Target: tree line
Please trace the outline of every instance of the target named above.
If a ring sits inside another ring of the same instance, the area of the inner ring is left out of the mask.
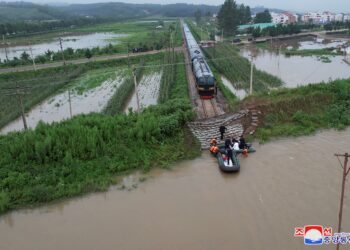
[[[217,16],[218,22],[218,28],[224,32],[224,33],[232,36],[237,29],[238,25],[245,24],[251,22],[251,11],[249,6],[245,6],[244,4],[239,5],[238,6],[234,0],[225,0],[224,4],[221,7],[219,11]]]
[[[23,21],[17,22],[10,22],[0,23],[0,35],[11,35],[13,36],[18,35],[22,35],[40,32],[51,31],[64,28],[71,27],[87,25],[100,23],[105,21],[101,19],[79,18],[75,18],[77,19],[69,20],[46,21],[28,22]]]

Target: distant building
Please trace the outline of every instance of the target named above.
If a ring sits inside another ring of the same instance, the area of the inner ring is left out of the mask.
[[[335,21],[343,22],[344,20],[344,14],[342,13],[338,13],[340,14],[336,14],[335,17]]]
[[[344,23],[345,22],[348,21],[350,21],[350,14],[345,14],[343,18]]]
[[[284,12],[282,13],[271,13],[272,18],[272,22],[275,24],[289,24],[296,23],[298,21],[298,17],[297,15],[290,12]]]
[[[333,13],[326,11],[327,12],[319,13],[321,12],[307,13],[302,16],[302,21],[306,23],[313,22],[311,23],[319,24],[323,24],[335,21],[336,15]]]

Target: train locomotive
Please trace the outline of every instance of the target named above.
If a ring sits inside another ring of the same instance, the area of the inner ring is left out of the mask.
[[[188,50],[192,65],[192,70],[196,79],[196,83],[197,89],[199,94],[202,99],[209,99],[213,98],[216,93],[216,83],[215,78],[206,61],[203,53],[194,37],[189,29],[187,24],[184,24],[183,28],[185,36],[186,44]]]

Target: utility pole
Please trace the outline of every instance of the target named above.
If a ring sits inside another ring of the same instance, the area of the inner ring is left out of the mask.
[[[134,81],[135,89],[136,96],[137,106],[137,111],[139,114],[140,109],[139,98],[138,93],[137,80],[136,73],[136,69],[134,66],[132,72]]]
[[[71,96],[71,92],[69,88],[68,90],[68,96],[69,106],[70,114],[70,118],[72,118],[72,109]]]
[[[5,52],[6,57],[6,61],[9,61],[8,56],[7,47],[7,43],[5,41],[5,37],[6,36],[2,35],[3,41]]]
[[[63,47],[62,43],[63,39],[61,37],[59,38],[60,48],[62,53],[63,65],[66,65],[65,57],[64,56]]]
[[[23,122],[24,128],[26,131],[28,128],[25,116],[25,112],[23,103],[22,96],[19,91],[19,87],[17,84],[17,87],[16,92],[19,103],[21,110],[21,114]]]
[[[63,43],[62,45],[63,40],[60,36],[59,41],[60,47],[62,55],[63,62],[63,66],[67,65],[66,64],[65,57],[64,58]],[[71,93],[69,88],[68,90],[68,98],[69,104],[70,114],[70,118],[72,118],[72,110],[71,97]]]
[[[203,41],[202,34],[203,30],[202,32],[202,25],[201,28],[201,34],[200,38],[201,42]]]
[[[30,89],[30,87],[20,87],[19,85],[15,85],[17,86],[13,88],[7,88],[3,89],[6,96],[16,96],[20,110],[24,128],[26,131],[28,128],[27,123],[25,115],[25,110],[24,108],[22,95],[26,94],[26,90]]]
[[[339,217],[338,228],[338,233],[341,233],[342,220],[343,208],[344,199],[345,187],[346,178],[349,173],[350,169],[347,165],[348,165],[348,159],[350,156],[348,153],[344,153],[346,154],[335,154],[335,155],[338,159],[342,168],[343,168],[342,185],[340,203]],[[339,157],[344,157],[344,164],[342,165],[339,159]],[[340,242],[338,242],[337,247],[336,249],[339,250],[340,244]]]
[[[250,95],[252,95],[253,91],[253,71],[254,67],[253,60],[253,55],[251,55],[251,64],[250,79]]]
[[[222,28],[222,42],[224,42],[224,33]]]
[[[32,48],[30,45],[30,51],[33,64],[34,71],[38,70],[36,68],[35,60],[33,56]]]
[[[128,63],[128,67],[130,67],[130,63],[129,50],[129,41],[127,44],[127,53]]]

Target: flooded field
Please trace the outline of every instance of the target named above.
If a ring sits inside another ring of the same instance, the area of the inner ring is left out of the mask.
[[[226,78],[227,77],[221,76],[221,79],[224,85],[237,97],[242,100],[243,99],[247,96],[247,92],[243,89],[238,89],[234,87],[233,83]]]
[[[145,108],[151,105],[156,105],[158,101],[159,92],[162,73],[158,72],[155,73],[147,74],[143,76],[138,86],[138,93],[140,108]],[[130,108],[135,111],[136,109],[137,111],[137,103],[136,92],[134,92],[125,110],[127,112]]]
[[[69,36],[63,37],[63,45],[64,49],[69,48],[76,49],[91,48],[99,46],[102,47],[106,46],[110,43],[114,44],[118,44],[117,38],[128,36],[123,34],[105,33],[94,33],[92,34],[83,35],[75,36]],[[58,38],[56,40],[51,42],[24,46],[17,46],[11,47],[11,45],[7,48],[8,54],[8,58],[12,59],[15,57],[19,58],[24,51],[31,55],[30,48],[32,48],[32,52],[34,57],[44,54],[48,50],[56,52],[60,50],[60,46]],[[0,48],[0,59],[2,60],[6,59],[5,48]]]
[[[293,39],[274,41],[268,45],[275,49],[282,48],[305,50],[308,49],[319,49],[332,48],[336,48],[336,47],[345,45],[348,43],[345,41],[340,39],[330,39],[318,38],[310,36],[310,37],[299,38],[297,39]]]
[[[100,112],[105,106],[123,80],[123,78],[116,73],[115,77],[102,82],[95,87],[83,91],[81,90],[82,86],[71,86],[71,99],[72,115],[83,114],[94,112]],[[46,123],[58,122],[70,118],[70,114],[69,95],[67,91],[58,94],[46,100],[29,111],[26,116],[28,127],[35,128],[39,121],[42,121]],[[6,126],[0,131],[0,133],[5,134],[12,131],[18,131],[23,129],[23,122],[21,117],[20,117]]]
[[[331,80],[349,78],[350,76],[350,65],[344,61],[344,56],[329,56],[331,63],[325,63],[316,56],[309,56],[305,57],[299,56],[292,56],[288,57],[282,54],[271,51],[253,48],[246,48],[241,50],[241,54],[245,57],[250,59],[250,56],[253,52],[255,66],[259,69],[265,71],[282,79],[286,87],[296,87],[300,85],[305,85],[311,83],[318,83],[323,81],[327,82]]]
[[[145,182],[138,183],[138,187],[129,191],[113,188],[107,192],[65,201],[52,205],[9,213],[0,217],[0,249],[13,250],[74,250],[78,249],[91,250],[100,249],[137,250],[173,249],[210,250],[252,249],[257,250],[288,250],[311,249],[303,245],[303,239],[293,237],[294,227],[312,224],[336,227],[337,223],[342,170],[334,154],[350,151],[350,129],[341,132],[333,131],[322,132],[314,136],[280,140],[262,145],[255,144],[257,152],[241,160],[241,171],[237,174],[224,174],[219,171],[216,161],[210,154],[205,153],[197,159],[176,164],[171,171],[160,170],[152,171]],[[345,200],[344,210],[343,231],[350,232],[350,200],[348,194]],[[329,249],[335,246],[321,246],[317,249]]]

